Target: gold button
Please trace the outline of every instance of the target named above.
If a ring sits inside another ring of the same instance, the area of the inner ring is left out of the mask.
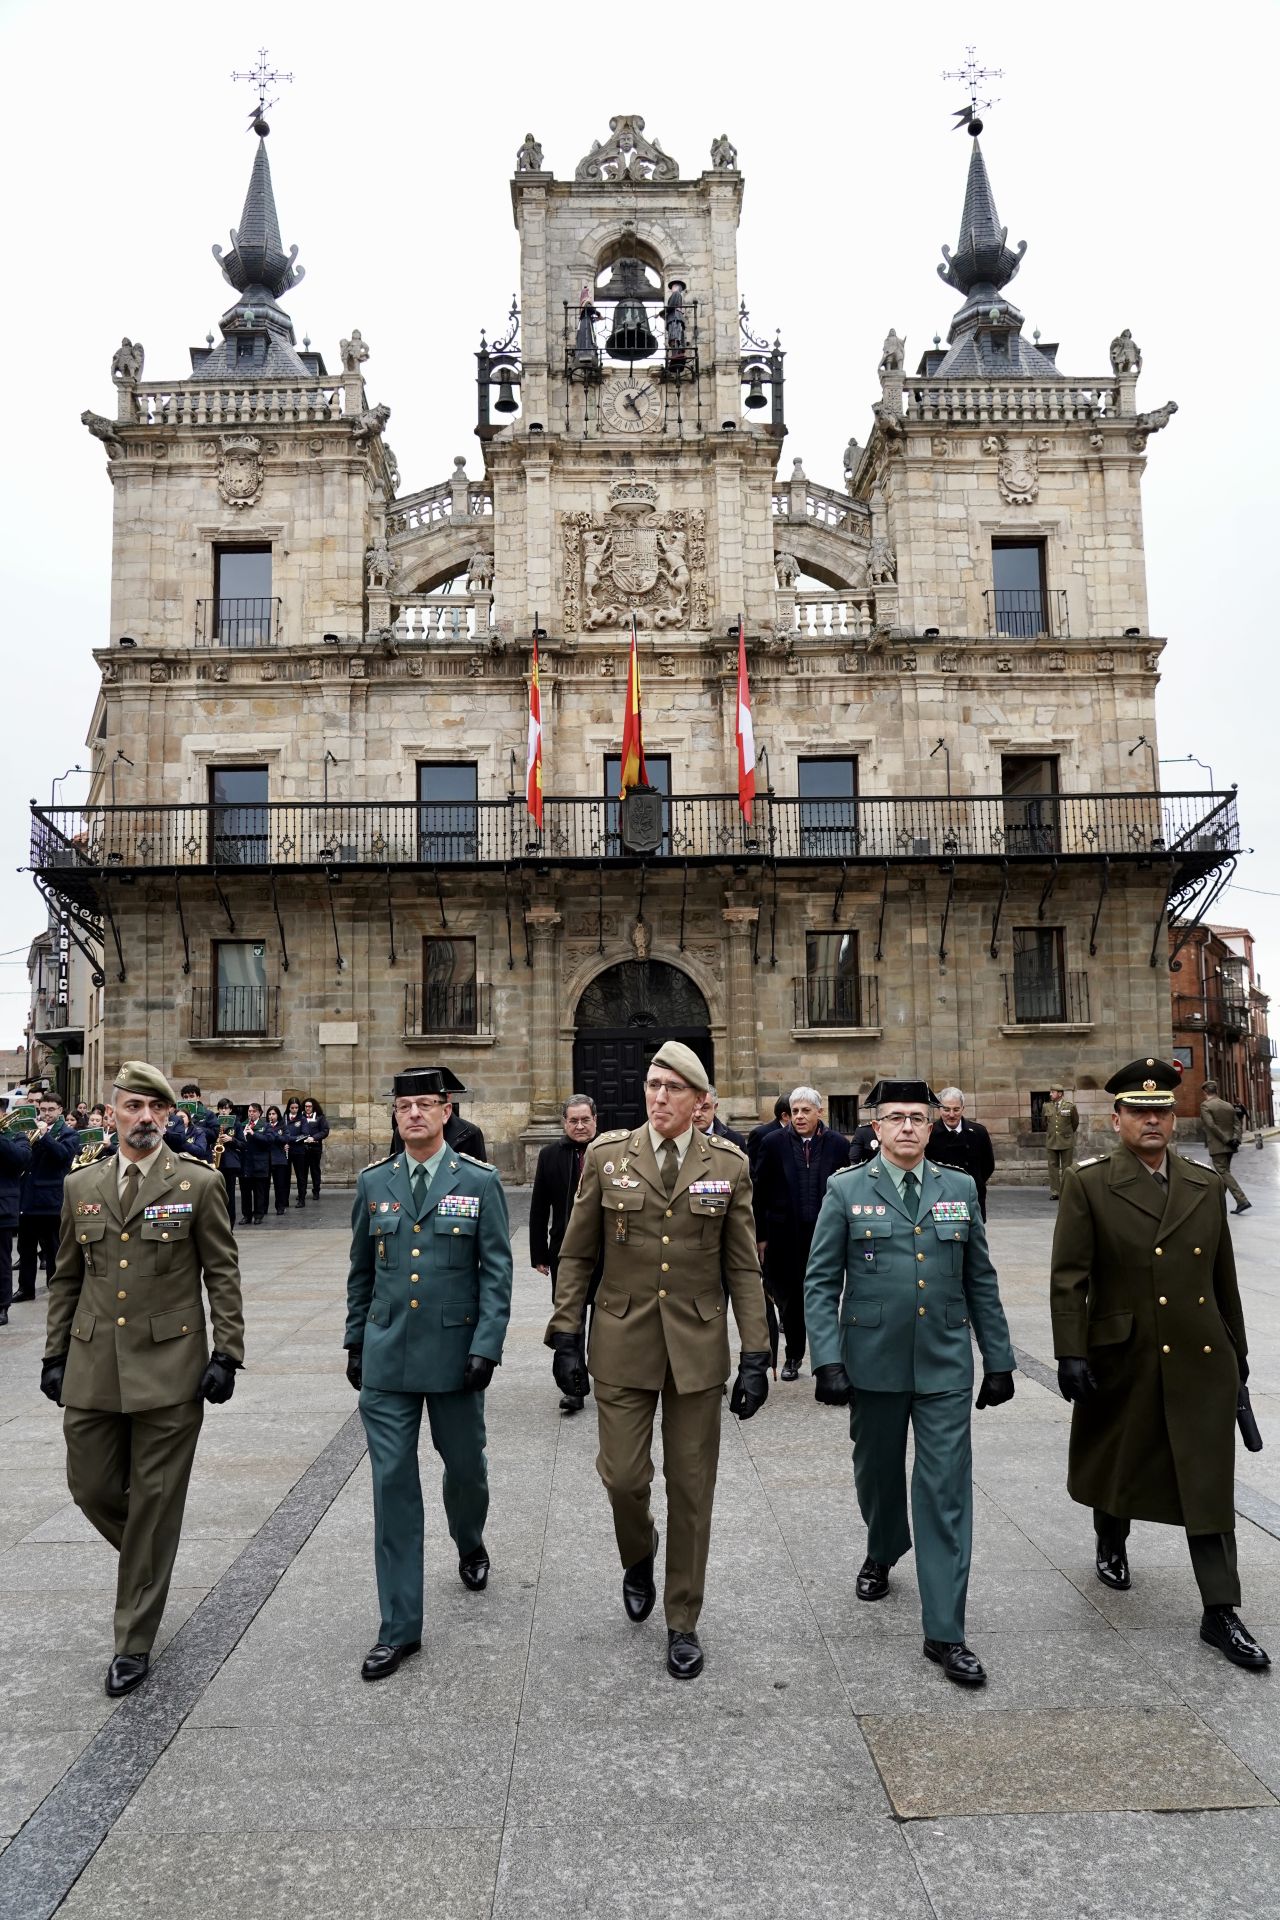
[[[122,1258],[119,1263],[120,1269],[127,1269],[129,1264],[128,1259],[126,1258]]]
[[[922,1233],[922,1229],[918,1224],[914,1229],[915,1235],[919,1235]]]
[[[669,1208],[666,1212],[665,1217],[669,1219],[672,1218],[672,1210]]]
[[[1162,1352],[1168,1355],[1171,1351],[1171,1347],[1167,1344],[1162,1346]]]
[[[1153,1250],[1157,1256],[1161,1256],[1163,1252],[1163,1247],[1158,1246]]]
[[[416,1310],[418,1306],[418,1302],[416,1298],[410,1299],[410,1308]]]
[[[926,1288],[926,1283],[922,1278],[918,1282],[918,1288],[922,1290]]]
[[[658,1297],[663,1298],[667,1297],[667,1290],[661,1287],[658,1291]]]
[[[422,1230],[420,1224],[415,1223],[413,1227],[413,1232],[419,1235]]]
[[[1198,1246],[1193,1249],[1193,1253],[1198,1256],[1202,1253],[1202,1249]]]
[[[917,1253],[917,1260],[922,1262],[925,1258],[923,1252]]]
[[[161,1235],[161,1239],[167,1241],[169,1238],[169,1233],[166,1231],[162,1231]]]
[[[623,1203],[619,1202],[617,1204],[617,1210],[623,1210]]]
[[[924,1317],[926,1311],[923,1305],[918,1310],[918,1312],[920,1317]]]
[[[88,1235],[82,1232],[79,1237],[82,1242],[86,1242],[88,1239]]]
[[[1203,1350],[1205,1354],[1211,1354],[1213,1350],[1210,1345],[1206,1345]]]
[[[185,1323],[181,1329],[181,1333],[185,1334],[189,1331],[188,1327]]]
[[[1200,1296],[1198,1302],[1200,1304],[1205,1304],[1205,1296]]]
[[[118,1299],[123,1300],[127,1298],[127,1294],[124,1290],[120,1290],[117,1295]]]
[[[662,1235],[662,1244],[666,1245],[670,1243],[670,1235]]]
[[[416,1285],[419,1277],[416,1273],[410,1273],[410,1285]]]
[[[871,1230],[866,1228],[865,1233],[865,1237],[871,1237]]]
[[[411,1257],[416,1258],[420,1257],[420,1249],[412,1249]]]
[[[120,1237],[122,1241],[128,1241],[130,1237],[128,1231],[122,1232]]]
[[[669,1263],[664,1261],[661,1265],[661,1271],[665,1272],[669,1271]]]
[[[457,1235],[460,1231],[460,1228],[455,1225],[452,1229],[453,1234]]]
[[[1162,1306],[1168,1305],[1167,1297],[1162,1295],[1159,1299],[1158,1303]]]
[[[126,1318],[122,1316],[117,1319],[117,1325],[124,1327],[126,1324]]]

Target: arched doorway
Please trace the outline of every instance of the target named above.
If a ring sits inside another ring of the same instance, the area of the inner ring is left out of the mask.
[[[632,960],[602,971],[585,989],[578,1003],[573,1058],[573,1088],[595,1099],[601,1129],[634,1126],[646,1115],[642,1081],[651,1057],[666,1039],[677,1039],[692,1048],[713,1078],[714,1056],[707,1002],[692,979],[675,967],[662,962]]]

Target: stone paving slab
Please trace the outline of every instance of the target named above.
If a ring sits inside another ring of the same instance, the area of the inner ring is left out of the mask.
[[[896,1812],[908,1819],[933,1819],[950,1815],[1194,1809],[1277,1805],[1252,1771],[1188,1709],[1141,1707],[1120,1716],[1111,1708],[976,1713],[971,1720],[923,1713],[862,1717],[861,1726]]]

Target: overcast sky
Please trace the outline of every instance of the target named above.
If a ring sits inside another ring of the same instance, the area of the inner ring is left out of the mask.
[[[549,167],[565,178],[617,112],[638,111],[687,176],[705,169],[712,136],[728,132],[747,180],[739,249],[741,286],[759,330],[784,334],[789,432],[781,470],[799,453],[811,478],[837,486],[847,436],[867,439],[880,344],[890,324],[907,337],[910,367],[959,302],[934,274],[941,242],[956,243],[969,141],[949,127],[965,91],[939,75],[963,64],[965,35],[1002,75],[983,141],[1001,219],[1029,251],[1010,293],[1071,375],[1105,375],[1109,339],[1127,324],[1144,351],[1140,406],[1179,401],[1177,419],[1151,441],[1144,495],[1152,629],[1169,640],[1160,705],[1160,755],[1208,761],[1218,785],[1239,782],[1244,841],[1256,849],[1214,913],[1258,932],[1263,973],[1280,977],[1274,584],[1277,521],[1273,218],[1277,13],[1272,5],[1229,3],[1196,18],[1164,6],[1075,4],[1071,9],[823,4],[787,8],[518,6],[260,5],[234,9],[3,2],[0,47],[8,80],[0,147],[9,284],[3,566],[4,749],[0,769],[0,1045],[18,1041],[26,1007],[21,950],[43,921],[27,876],[27,800],[87,753],[84,738],[98,679],[88,649],[106,642],[112,500],[102,450],[78,423],[83,408],[114,412],[109,360],[123,333],[146,343],[146,379],[177,378],[231,299],[209,250],[238,219],[252,157],[248,90],[228,77],[254,64],[259,43],[294,77],[271,115],[270,154],[285,246],[297,241],[308,276],[286,303],[333,368],[338,338],[359,325],[373,353],[365,369],[371,400],[387,403],[405,492],[445,478],[458,451],[478,475],[472,356],[480,327],[500,325],[518,278],[508,182],[523,133],[538,135]],[[1198,766],[1166,765],[1162,785],[1208,785]],[[58,789],[68,803],[86,791],[76,774]]]

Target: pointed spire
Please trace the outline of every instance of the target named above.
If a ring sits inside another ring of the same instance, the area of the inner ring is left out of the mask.
[[[945,263],[936,268],[942,280],[966,296],[979,289],[989,300],[1016,275],[1028,244],[1022,240],[1015,252],[1006,245],[1007,229],[1000,224],[979,140],[974,136],[957,248],[954,257],[946,244],[942,248]]]
[[[252,288],[263,291],[275,300],[303,279],[305,270],[295,266],[297,245],[284,254],[264,138],[260,136],[239,227],[231,230],[232,252],[224,256],[221,246],[215,244],[212,250],[226,280],[241,294]]]

